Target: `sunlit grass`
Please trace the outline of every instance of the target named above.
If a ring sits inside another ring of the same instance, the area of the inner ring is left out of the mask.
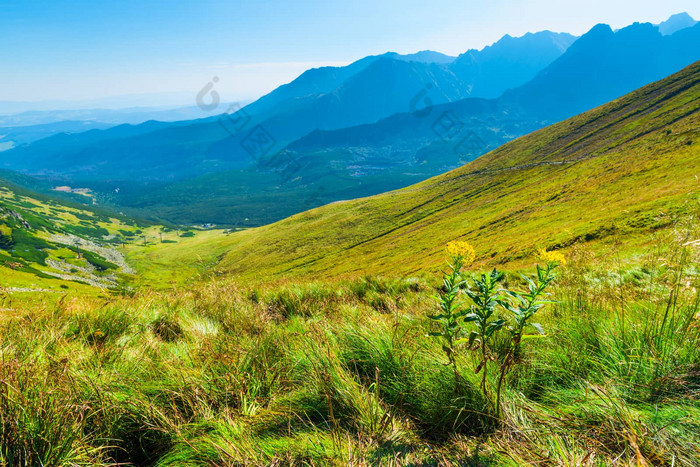
[[[296,282],[252,285],[228,277],[158,293],[144,289],[129,297],[79,297],[29,302],[6,296],[15,309],[0,322],[2,360],[0,406],[4,429],[0,442],[0,454],[8,465],[61,464],[111,465],[116,462],[143,465],[377,465],[564,465],[659,464],[694,465],[698,460],[700,325],[698,252],[683,241],[697,232],[697,226],[679,223],[672,231],[661,233],[635,266],[603,259],[583,244],[574,246],[552,289],[556,303],[537,313],[546,337],[522,340],[522,362],[506,375],[503,388],[501,424],[495,424],[491,404],[481,395],[477,358],[462,352],[454,361],[462,381],[455,386],[455,371],[445,364],[442,346],[428,335],[440,285],[429,276],[422,279],[369,276],[348,281]],[[509,289],[526,286],[513,271],[504,280]],[[489,345],[489,352],[499,353],[498,339]],[[490,372],[490,386],[495,387],[497,374]]]

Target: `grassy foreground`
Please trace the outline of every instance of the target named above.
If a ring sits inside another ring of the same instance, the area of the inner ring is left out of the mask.
[[[700,281],[697,217],[660,232],[635,265],[595,256],[584,244],[574,246],[552,289],[555,302],[538,313],[546,337],[524,337],[522,362],[505,380],[501,420],[497,420],[479,388],[475,355],[462,347],[455,360],[462,378],[458,382],[437,341],[428,336],[440,293],[438,277],[391,278],[369,277],[346,281],[243,286],[229,279],[159,293],[145,290],[129,297],[71,297],[27,303],[15,293],[0,297],[3,318],[0,322],[0,466],[110,465],[209,466],[264,465],[591,465],[699,465],[700,453]],[[512,272],[505,278],[509,289],[526,285]],[[501,351],[495,341],[487,351],[496,361]]]

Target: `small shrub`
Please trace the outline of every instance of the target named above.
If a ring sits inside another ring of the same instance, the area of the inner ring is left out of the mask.
[[[81,253],[86,260],[99,271],[103,272],[109,270],[117,270],[118,266],[115,264],[105,260],[100,256],[95,253],[88,251],[82,251]]]
[[[0,231],[0,249],[4,250],[8,250],[12,249],[14,245],[14,241],[12,237],[11,230],[7,228],[7,231]]]

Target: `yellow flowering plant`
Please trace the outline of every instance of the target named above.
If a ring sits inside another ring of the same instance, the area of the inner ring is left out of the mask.
[[[462,241],[452,241],[447,244],[446,248],[448,255],[452,258],[453,262],[459,261],[463,264],[468,264],[474,261],[475,257],[475,249],[469,243]]]
[[[554,267],[561,265],[562,266],[566,265],[566,260],[565,256],[561,253],[556,251],[547,251],[544,249],[539,249],[539,257],[546,265],[550,265]]]
[[[565,263],[565,257],[560,253],[540,250],[540,259],[545,263],[544,267],[536,265],[536,278],[521,276],[528,286],[527,292],[508,290],[501,287],[505,274],[495,269],[488,274],[483,274],[468,281],[462,275],[461,271],[464,265],[472,262],[475,258],[475,249],[465,241],[449,242],[446,249],[450,259],[448,263],[451,272],[443,272],[443,291],[439,298],[440,314],[429,316],[438,329],[430,335],[442,340],[442,348],[454,370],[457,386],[460,380],[456,359],[460,344],[466,344],[468,349],[478,352],[479,358],[475,372],[481,374],[481,391],[488,402],[493,406],[488,376],[490,363],[499,362],[499,375],[496,390],[495,414],[500,417],[500,398],[503,381],[513,365],[521,361],[521,343],[525,327],[532,327],[543,336],[541,325],[528,321],[548,302],[545,290],[555,278],[554,270]],[[498,332],[505,329],[511,333],[505,349],[498,357],[493,354],[490,342]],[[462,292],[473,302],[469,307],[462,306],[459,297]],[[462,324],[470,324],[475,328],[466,334]]]

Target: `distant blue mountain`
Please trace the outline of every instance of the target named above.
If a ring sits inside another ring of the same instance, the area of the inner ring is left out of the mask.
[[[543,32],[516,38],[508,36],[482,51],[471,51],[457,59],[427,50],[409,56],[392,53],[364,58],[344,67],[326,67],[308,70],[290,83],[282,86],[247,106],[242,113],[249,122],[244,130],[232,136],[219,125],[215,118],[167,125],[138,125],[122,135],[115,130],[84,136],[58,137],[50,141],[13,149],[0,155],[0,165],[37,174],[51,174],[89,179],[170,180],[249,164],[253,161],[241,144],[252,129],[259,125],[275,140],[273,152],[317,129],[330,130],[374,122],[397,113],[411,111],[413,103],[425,107],[426,102],[421,93],[428,93],[431,106],[480,95],[480,89],[493,93],[524,83],[539,69],[565,51],[575,38],[567,34]]]
[[[694,26],[698,23],[689,14],[684,12],[679,14],[672,15],[669,19],[661,23],[657,26],[659,30],[662,35],[671,35],[680,30]]]
[[[470,97],[497,98],[506,90],[519,86],[534,78],[536,74],[562,55],[574,42],[578,38],[568,34],[559,34],[548,31],[529,33],[517,39],[507,35],[494,44],[479,51],[475,50],[470,50],[458,57],[450,66],[451,70],[472,86]]]
[[[149,121],[138,125],[123,124],[104,130],[92,130],[80,133],[61,133],[27,144],[0,153],[0,163],[6,167],[39,176],[50,176],[64,179],[81,178],[91,180],[120,179],[161,180],[182,176],[206,157],[206,152],[201,153],[192,149],[201,148],[204,152],[208,146],[200,144],[202,140],[215,140],[221,137],[221,129],[213,123],[215,119],[211,118],[194,125],[190,121],[174,122]],[[171,171],[164,174],[157,169],[163,169],[163,165],[169,166]]]
[[[135,125],[151,120],[170,122],[203,118],[210,114],[196,106],[159,108],[138,107],[115,109],[94,108],[90,109],[80,108],[68,108],[48,110],[32,110],[16,113],[10,110],[38,104],[0,101],[0,128],[27,126],[47,125],[70,121],[75,122],[83,122],[102,123],[111,125],[130,124]],[[55,127],[60,129],[60,124]]]
[[[106,129],[115,126],[109,123],[90,121],[74,121],[68,120],[52,123],[35,125],[4,127],[0,126],[0,151],[6,150],[15,146],[34,142],[49,137],[58,133],[80,133],[95,129]]]
[[[682,29],[671,35],[663,36],[657,27],[649,23],[636,23],[615,32],[607,25],[599,24],[578,40],[560,57],[554,61],[527,84],[505,93],[502,99],[511,106],[518,106],[531,115],[551,121],[558,121],[606,103],[633,90],[672,74],[700,59],[700,24]]]
[[[405,61],[413,61],[423,63],[449,64],[455,61],[457,57],[450,56],[434,51],[426,50],[411,54],[403,55],[392,53],[386,54],[393,58]]]
[[[495,44],[480,51],[471,50],[456,59],[429,50],[410,55],[392,53],[364,58],[345,67],[326,67],[307,71],[294,81],[279,88],[246,107],[246,112],[254,116],[280,140],[290,141],[316,129],[335,129],[358,124],[375,122],[392,114],[409,111],[412,99],[426,87],[432,90],[430,99],[434,105],[472,97],[497,97],[510,88],[524,84],[564,52],[576,40],[574,36],[546,31],[517,38],[506,36]]]
[[[526,129],[549,124],[591,109],[676,72],[700,59],[700,24],[680,30],[671,36],[663,36],[655,25],[637,23],[614,33],[608,25],[601,24],[594,27],[526,84],[507,91],[498,99],[488,100],[471,98],[438,106],[433,109],[432,118],[449,111],[461,122],[466,123],[492,148],[502,136],[496,136],[509,125],[519,126],[511,136],[519,135]],[[432,119],[417,119],[409,113],[395,115],[374,124],[362,125],[331,131],[318,130],[288,145],[289,149],[300,153],[318,151],[324,149],[344,150],[349,154],[364,154],[394,147],[400,142],[413,141],[414,155],[437,138],[431,125]]]

